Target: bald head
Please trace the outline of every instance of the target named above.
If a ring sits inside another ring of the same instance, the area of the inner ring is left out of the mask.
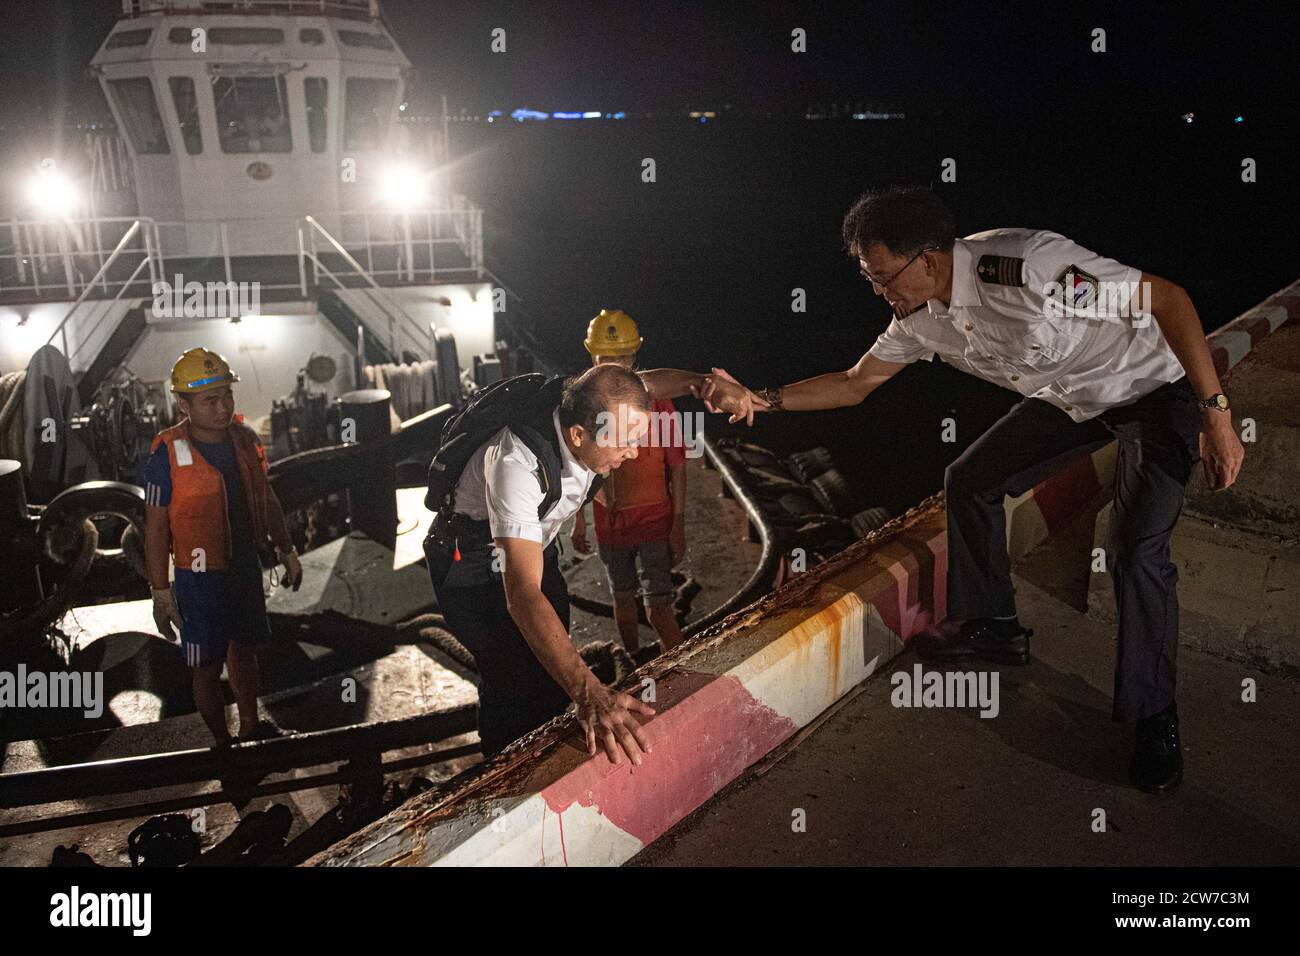
[[[651,401],[640,375],[618,364],[599,364],[568,380],[565,384],[559,410],[560,424],[565,429],[576,424],[594,436],[600,425],[600,417],[603,412],[618,414],[620,406],[649,413]]]
[[[558,413],[562,432],[570,450],[584,467],[604,476],[625,461],[637,457],[639,446],[649,429],[651,400],[641,379],[636,373],[620,365],[601,364],[566,382]]]

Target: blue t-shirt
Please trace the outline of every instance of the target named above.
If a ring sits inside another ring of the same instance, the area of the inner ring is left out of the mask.
[[[233,442],[228,436],[223,442],[209,443],[190,440],[191,449],[222,474],[227,496],[229,522],[232,541],[231,570],[261,569],[253,533],[251,513],[240,474]],[[146,463],[145,474],[147,503],[164,507],[170,506],[172,491],[169,457],[166,444],[161,444]],[[177,575],[194,573],[178,567]]]

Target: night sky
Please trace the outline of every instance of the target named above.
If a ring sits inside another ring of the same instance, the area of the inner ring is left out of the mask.
[[[956,214],[959,235],[1004,225],[1051,228],[1118,260],[1175,279],[1191,292],[1207,329],[1218,327],[1294,278],[1300,240],[1289,225],[1299,201],[1294,173],[1296,32],[1277,19],[1277,5],[1154,4],[1123,12],[1095,5],[899,5],[462,2],[384,0],[392,31],[416,69],[407,92],[413,114],[433,112],[443,92],[453,113],[516,109],[627,111],[629,122],[457,123],[452,134],[456,186],[484,209],[486,264],[522,297],[507,317],[575,370],[587,360],[580,333],[600,307],[624,307],[643,325],[646,365],[727,366],[749,385],[781,383],[853,364],[890,319],[839,248],[839,219],[860,190],[888,182],[920,182],[936,189]],[[867,502],[898,510],[940,486],[945,466],[962,447],[938,442],[938,429],[916,429],[960,409],[966,441],[1003,414],[1015,395],[941,365],[921,362],[860,407],[806,417],[795,432],[765,423],[746,435],[785,451],[825,443]],[[30,128],[107,119],[107,108],[85,68],[121,10],[118,0],[51,0],[23,5],[1,37],[0,153],[60,134]],[[903,122],[806,122],[808,108],[850,103],[906,112]],[[872,450],[904,447],[909,449],[909,468],[882,467]],[[794,321],[788,306],[794,286],[808,290],[810,312]],[[637,177],[643,156],[657,157],[661,178],[648,188]],[[938,182],[942,157],[960,157],[960,179]],[[683,116],[688,109],[717,111],[725,119],[704,126]],[[1241,182],[1242,156],[1258,160],[1259,183]],[[809,53],[790,52],[792,28],[806,29]],[[494,27],[506,30],[507,53],[489,50]],[[1090,52],[1092,30],[1106,30],[1107,53]]]
[[[418,74],[412,93],[415,102],[444,91],[453,110],[483,111],[525,105],[546,109],[659,110],[732,108],[799,113],[812,103],[849,100],[888,101],[930,116],[1017,113],[1038,118],[1060,117],[1064,137],[1084,133],[1070,118],[1113,111],[1247,113],[1253,120],[1294,115],[1294,31],[1276,20],[1276,4],[1154,4],[1122,11],[1093,4],[746,4],[471,2],[385,0],[385,12]],[[118,0],[3,0],[6,29],[0,39],[1,117],[9,124],[46,120],[62,111],[73,121],[97,117],[103,103],[84,69],[121,9]],[[1107,30],[1107,54],[1089,52],[1090,31],[1096,26]],[[807,29],[809,53],[790,53],[790,29]],[[490,31],[506,29],[508,53],[489,52]]]

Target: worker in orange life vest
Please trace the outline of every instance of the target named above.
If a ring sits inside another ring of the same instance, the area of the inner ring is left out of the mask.
[[[285,523],[283,512],[269,482],[265,453],[254,431],[235,418],[232,383],[240,381],[221,355],[200,347],[184,352],[171,371],[171,387],[185,419],[155,437],[146,470],[146,557],[157,627],[163,636],[174,641],[174,625],[191,671],[195,705],[220,747],[230,742],[220,678],[225,664],[239,717],[239,740],[262,739],[283,735],[273,722],[258,717],[259,673],[255,646],[269,638],[260,554],[272,545],[285,566],[287,582],[297,591],[303,571]],[[174,555],[175,585],[169,583],[169,560]]]
[[[672,426],[651,431],[661,438],[640,449],[639,454],[611,473],[591,505],[599,553],[607,571],[613,596],[616,625],[622,642],[632,653],[639,648],[639,625],[637,609],[638,561],[640,566],[640,594],[645,603],[647,616],[665,651],[683,639],[676,619],[671,568],[685,556],[686,458],[674,406],[670,400],[654,400],[651,415]],[[633,319],[620,310],[604,310],[590,321],[585,345],[594,365],[613,362],[631,369],[643,340]],[[590,552],[584,510],[577,512],[571,539],[579,553]]]

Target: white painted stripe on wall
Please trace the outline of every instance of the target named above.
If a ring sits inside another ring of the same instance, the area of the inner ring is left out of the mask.
[[[1259,313],[1267,319],[1270,327],[1270,331],[1274,331],[1287,321],[1288,315],[1286,308],[1280,305],[1276,305],[1260,309]]]
[[[798,727],[808,722],[834,701],[831,670],[831,636],[823,619],[815,614],[790,631],[770,642],[731,669],[726,676],[735,678],[754,699]],[[839,615],[844,622],[837,638],[838,650],[841,655],[848,653],[846,635],[852,630],[856,644],[861,644],[862,601],[850,593],[825,606],[824,615]],[[859,651],[854,673],[861,669]]]
[[[478,830],[448,853],[426,857],[429,866],[616,866],[628,860],[643,848],[641,842],[617,826],[594,807],[575,803],[564,809],[562,816],[552,810],[540,794],[535,794],[489,823],[480,817]]]
[[[1214,344],[1225,349],[1228,356],[1228,368],[1235,367],[1249,352],[1251,348],[1251,339],[1248,332],[1237,330],[1226,332],[1222,335],[1217,337]]]

